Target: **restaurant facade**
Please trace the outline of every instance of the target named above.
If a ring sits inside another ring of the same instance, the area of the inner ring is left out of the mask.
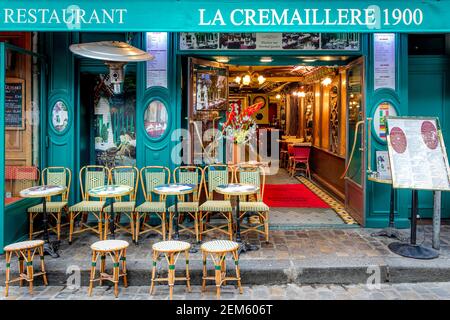
[[[71,205],[82,199],[78,173],[83,166],[98,164],[109,166],[165,166],[171,170],[182,164],[226,163],[233,160],[227,145],[215,145],[215,133],[228,118],[230,103],[244,108],[262,101],[265,106],[255,115],[258,150],[255,160],[268,163],[274,176],[284,169],[280,141],[285,136],[291,136],[311,145],[309,181],[341,203],[342,218],[366,228],[382,228],[388,225],[391,185],[371,180],[374,171],[382,175],[387,152],[384,116],[438,116],[445,141],[449,141],[450,124],[447,110],[449,105],[448,54],[450,25],[441,19],[450,9],[448,1],[379,1],[369,6],[363,1],[271,1],[139,1],[98,3],[79,0],[75,5],[68,1],[35,1],[30,9],[26,1],[0,2],[0,87],[5,88],[0,94],[0,182],[0,247],[28,237],[29,223],[27,209],[40,201],[20,198],[20,190],[39,183],[43,169],[47,167],[65,167],[71,170],[71,184],[68,201]],[[151,54],[154,60],[144,62],[129,62],[115,74],[105,60],[76,56],[70,46],[101,41],[122,41]],[[410,190],[395,190],[395,227],[409,228]],[[434,205],[432,191],[420,191],[420,216],[431,219]],[[449,218],[450,196],[442,193],[442,218]],[[137,202],[143,201],[143,195],[137,194]],[[250,85],[242,82],[248,74]]]

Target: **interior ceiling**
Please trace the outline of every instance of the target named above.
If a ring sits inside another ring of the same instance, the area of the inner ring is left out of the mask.
[[[318,68],[314,66],[239,66],[229,65],[229,85],[231,93],[258,93],[275,94],[281,91],[292,83],[301,83],[303,80],[303,76]],[[252,74],[253,80],[250,85],[244,86],[233,81],[237,76],[241,77],[248,73]],[[257,77],[262,74],[267,80],[262,84],[258,84]]]

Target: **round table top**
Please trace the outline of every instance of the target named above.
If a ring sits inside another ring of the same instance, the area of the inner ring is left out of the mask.
[[[170,184],[164,184],[156,186],[153,190],[156,194],[165,195],[182,195],[186,194],[191,193],[195,190],[196,186],[193,184],[172,183]]]
[[[104,186],[97,187],[89,190],[87,192],[90,196],[94,197],[109,198],[113,197],[124,196],[129,194],[135,189],[130,186],[124,185],[106,185]]]
[[[23,190],[19,193],[21,197],[26,198],[40,198],[52,196],[60,194],[66,191],[67,190],[66,186],[54,185],[43,185],[41,186],[34,186]]]
[[[249,195],[258,192],[259,188],[253,185],[247,184],[243,184],[236,183],[232,184],[226,184],[217,186],[215,189],[217,192],[226,195],[236,196],[245,195]]]

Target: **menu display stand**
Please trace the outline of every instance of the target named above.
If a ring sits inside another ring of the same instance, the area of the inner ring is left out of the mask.
[[[445,191],[450,191],[450,173],[446,151],[438,119],[433,117],[387,117],[388,136],[387,136],[389,159],[392,175],[392,187],[398,189],[412,189],[411,209],[410,243],[396,242],[387,245],[391,251],[402,256],[417,259],[433,259],[439,257],[439,251],[417,244],[416,239],[417,234],[418,194],[418,190]]]

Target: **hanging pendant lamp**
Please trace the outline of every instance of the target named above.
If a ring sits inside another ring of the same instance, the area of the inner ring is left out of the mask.
[[[124,67],[127,63],[132,62],[149,61],[154,59],[154,56],[127,43],[118,41],[103,41],[97,42],[75,44],[71,45],[69,48],[74,54],[91,59],[103,60],[109,69],[111,83],[113,86],[114,93],[117,94],[121,92],[122,84],[124,80]]]

